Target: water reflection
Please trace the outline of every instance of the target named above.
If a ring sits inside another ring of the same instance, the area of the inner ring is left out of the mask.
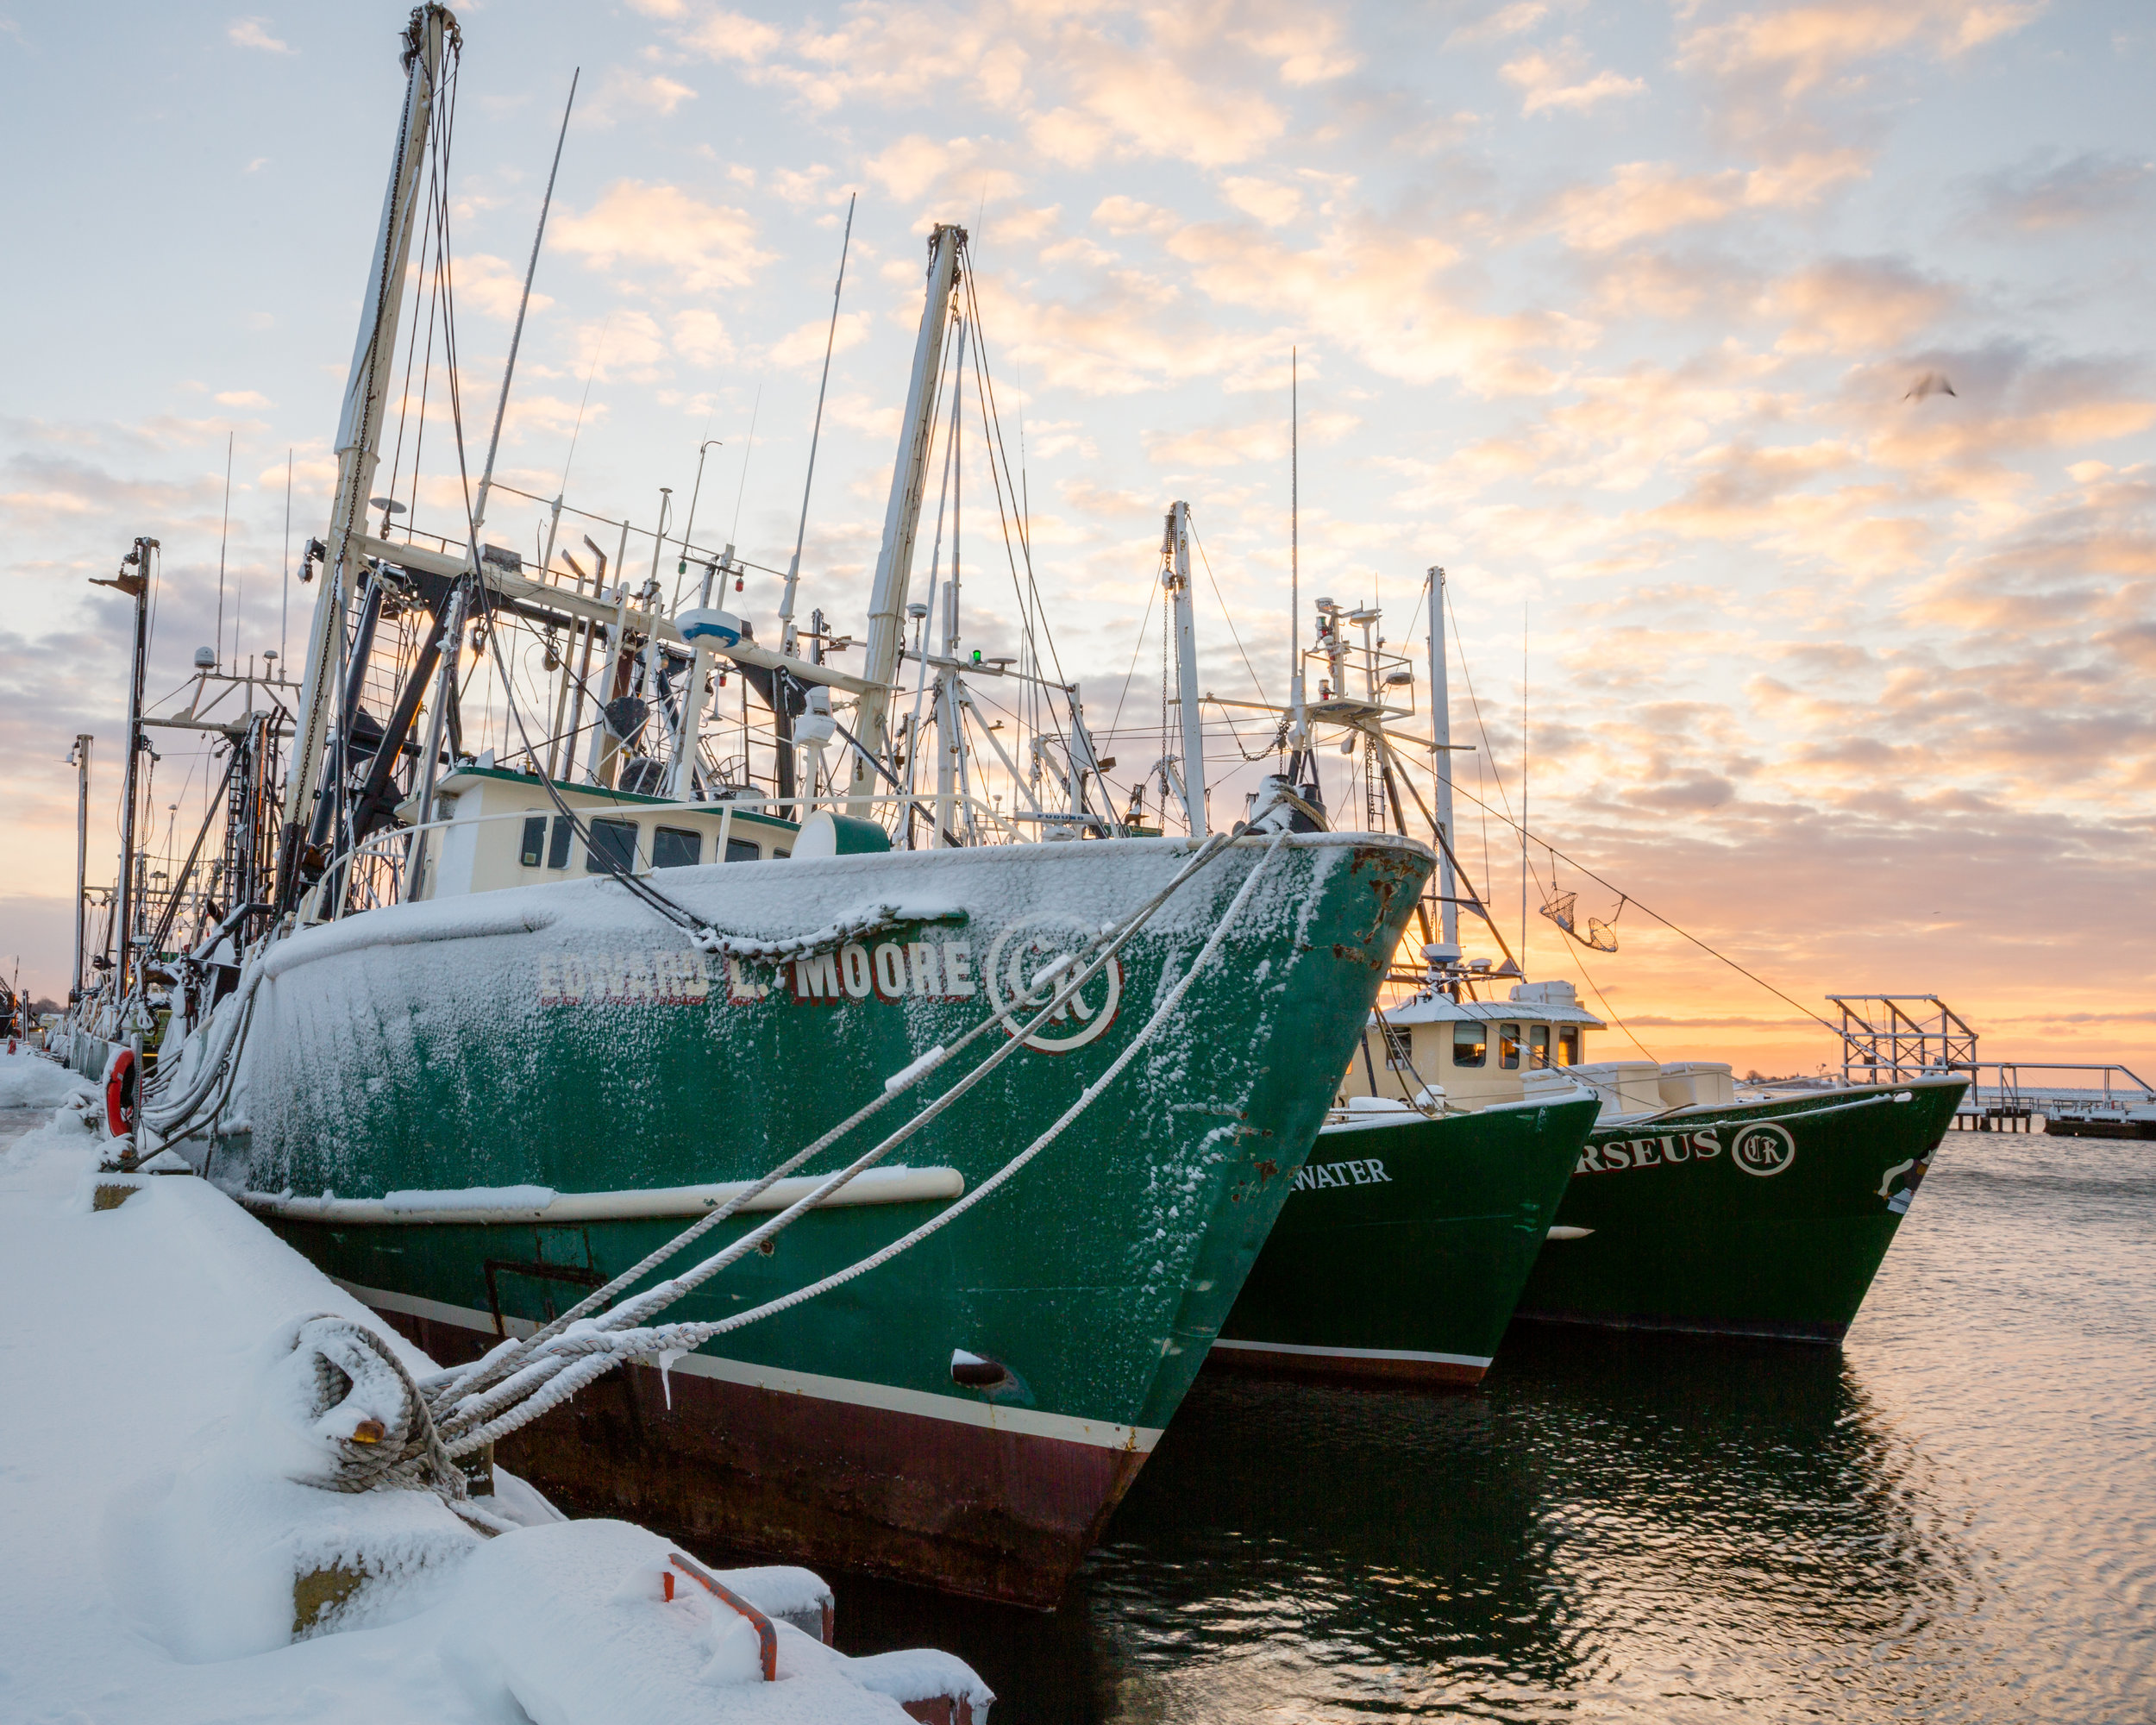
[[[1865,1690],[1872,1646],[1897,1624],[1940,1615],[1972,1581],[1971,1569],[1911,1474],[1909,1453],[1880,1429],[1838,1356],[1545,1331],[1514,1339],[1507,1369],[1478,1396],[1443,1397],[1209,1382],[1185,1408],[1087,1573],[1088,1609],[1110,1622],[1125,1677],[1112,1716],[1231,1719],[1282,1709],[1291,1717],[1464,1709],[1523,1719],[1567,1714],[1583,1689],[1664,1717],[1692,1698],[1780,1690],[1792,1669],[1849,1668],[1833,1685],[1850,1700]]]
[[[1479,1392],[1438,1396],[1206,1377],[1188,1400],[1059,1614],[1048,1619],[842,1582],[841,1641],[851,1650],[939,1644],[967,1656],[1000,1693],[996,1722],[1340,1720],[1462,1715],[1512,1720],[2147,1718],[2156,1690],[2156,1148],[1953,1136],[1845,1351],[1519,1328]]]
[[[1912,1450],[1883,1428],[1838,1353],[1541,1330],[1508,1341],[1506,1367],[1477,1395],[1436,1396],[1202,1378],[1062,1610],[1053,1619],[940,1601],[906,1589],[852,1583],[841,1587],[842,1644],[862,1648],[931,1642],[968,1657],[1003,1696],[999,1722],[1324,1718],[1463,1712],[1521,1720],[1572,1716],[1590,1691],[1596,1717],[1665,1717],[1796,1689],[1888,1710],[1907,1685],[1882,1659],[1884,1647],[1915,1627],[1967,1612],[1977,1579],[1968,1554],[1927,1491]]]

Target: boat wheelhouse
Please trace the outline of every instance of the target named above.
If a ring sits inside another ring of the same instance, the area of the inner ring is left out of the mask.
[[[417,837],[423,848],[411,865],[418,876],[412,899],[429,900],[541,883],[549,880],[624,871],[636,875],[714,862],[755,862],[788,858],[799,837],[800,824],[761,812],[752,799],[684,802],[595,785],[550,785],[537,775],[473,762],[445,774],[437,787],[433,823],[424,829],[397,828],[389,841],[402,845]]]
[[[1739,1100],[1732,1067],[1718,1063],[1590,1060],[1588,1034],[1607,1026],[1580,1003],[1573,983],[1555,980],[1513,984],[1503,1000],[1473,998],[1462,988],[1432,987],[1373,1014],[1357,1058],[1344,1076],[1338,1099],[1344,1107],[1358,1098],[1395,1100],[1412,1106],[1426,1088],[1451,1107],[1470,1108],[1549,1093],[1552,1079],[1587,1087],[1600,1101],[1599,1118],[1606,1121],[1690,1107],[1726,1107]]]

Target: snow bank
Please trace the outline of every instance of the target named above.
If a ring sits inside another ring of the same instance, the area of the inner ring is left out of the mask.
[[[186,1458],[178,1469],[157,1472],[116,1496],[109,1508],[103,1543],[108,1578],[135,1624],[177,1659],[195,1665],[266,1653],[310,1635],[406,1619],[445,1598],[479,1537],[430,1492],[397,1490],[343,1494],[266,1472],[248,1421],[229,1419],[198,1432],[174,1451]]]
[[[425,1719],[432,1725],[637,1725],[694,1719],[741,1725],[895,1725],[904,1700],[940,1693],[968,1698],[979,1720],[991,1697],[968,1667],[937,1653],[848,1661],[787,1622],[778,1621],[780,1682],[764,1683],[755,1632],[686,1584],[671,1603],[623,1584],[670,1549],[655,1535],[618,1522],[564,1521],[539,1493],[498,1469],[494,1510],[519,1527],[491,1540],[474,1534],[429,1490],[331,1492],[292,1477],[318,1474],[322,1446],[373,1409],[366,1384],[299,1396],[293,1341],[312,1314],[331,1314],[371,1327],[415,1375],[434,1365],[219,1193],[191,1176],[139,1178],[118,1208],[94,1211],[78,1196],[97,1182],[96,1134],[66,1107],[0,1152],[0,1308],[16,1315],[0,1378],[0,1719],[124,1718],[133,1725]],[[823,1584],[806,1571],[775,1568],[721,1574],[772,1616],[820,1623]]]
[[[43,1122],[0,1147],[0,1169],[27,1170],[48,1155],[74,1153],[66,1164],[68,1182],[71,1185],[83,1151],[90,1150],[103,1137],[103,1107],[86,1089],[71,1096]],[[87,1166],[94,1171],[94,1157]]]
[[[64,1066],[39,1055],[20,1052],[11,1056],[0,1052],[0,1109],[47,1107],[63,1103],[75,1092],[89,1090],[85,1081]]]
[[[467,1563],[456,1602],[447,1611],[453,1663],[475,1703],[506,1691],[536,1725],[617,1725],[629,1721],[724,1720],[756,1725],[842,1725],[842,1722],[903,1722],[902,1701],[948,1693],[973,1698],[977,1718],[992,1697],[964,1664],[940,1654],[886,1656],[918,1664],[887,1669],[881,1659],[848,1659],[782,1619],[776,1619],[778,1681],[763,1682],[758,1636],[749,1622],[676,1569],[671,1601],[663,1584],[671,1545],[643,1529],[614,1521],[582,1521],[521,1531],[490,1542]],[[893,1690],[924,1685],[920,1693],[899,1697]]]

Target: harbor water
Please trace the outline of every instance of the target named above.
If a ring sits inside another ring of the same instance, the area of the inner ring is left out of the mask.
[[[926,1642],[959,1653],[999,1691],[995,1725],[1438,1718],[1646,1722],[1806,1718],[2117,1722],[2156,1719],[2156,1142],[1950,1133],[1843,1350],[1517,1327],[1479,1390],[1438,1396],[1201,1377],[1058,1614],[1046,1618],[861,1582],[839,1584],[840,1643],[849,1652]]]

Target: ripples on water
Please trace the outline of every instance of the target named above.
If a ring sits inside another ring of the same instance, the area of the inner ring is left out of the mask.
[[[2147,1721],[2156,1713],[2156,1144],[1955,1133],[1921,1191],[1843,1352],[1520,1327],[1479,1392],[1429,1396],[1201,1378],[1061,1612],[1048,1619],[859,1583],[841,1586],[841,1643],[850,1650],[931,1642],[965,1654],[1000,1693],[996,1722],[1337,1721],[1451,1716],[1516,1720],[1856,1719]]]

